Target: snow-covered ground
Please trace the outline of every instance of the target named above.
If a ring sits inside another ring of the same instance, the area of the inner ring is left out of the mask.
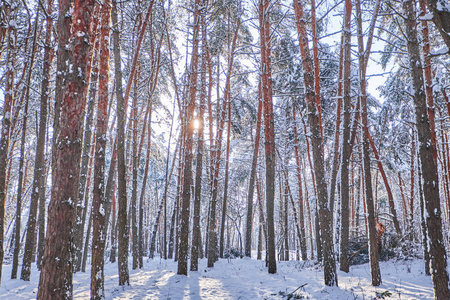
[[[217,262],[214,268],[207,268],[205,258],[199,262],[199,272],[189,272],[188,276],[176,275],[177,263],[172,260],[163,260],[158,258],[154,260],[144,260],[144,268],[140,270],[130,270],[130,286],[122,287],[118,286],[117,264],[107,263],[105,267],[105,291],[106,299],[243,299],[289,299],[288,295],[296,290],[295,299],[433,299],[433,292],[431,278],[423,273],[423,261],[419,260],[380,262],[383,284],[376,288],[371,286],[369,264],[352,266],[349,274],[338,272],[339,287],[328,287],[323,284],[323,269],[310,263],[299,261],[277,262],[277,274],[268,274],[264,261],[260,261],[253,259],[222,259]],[[34,265],[31,282],[10,279],[11,265],[4,265],[0,293],[0,299],[36,299],[39,275]],[[78,273],[74,275],[74,299],[89,299],[90,275],[90,269],[85,273]]]

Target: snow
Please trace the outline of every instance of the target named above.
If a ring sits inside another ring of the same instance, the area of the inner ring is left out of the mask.
[[[132,270],[130,264],[130,286],[122,287],[118,285],[117,263],[105,262],[105,293],[106,299],[243,299],[287,299],[289,294],[298,289],[295,294],[300,298],[311,299],[374,299],[378,293],[390,292],[392,299],[433,299],[433,291],[431,278],[423,273],[424,265],[423,260],[403,260],[384,262],[380,262],[383,284],[378,287],[371,287],[369,264],[353,266],[348,274],[342,272],[338,273],[339,287],[328,287],[323,284],[323,269],[312,262],[295,261],[283,262],[277,262],[277,274],[268,274],[264,261],[246,258],[242,259],[220,259],[213,268],[206,268],[207,260],[203,259],[199,261],[199,271],[189,272],[189,276],[177,275],[177,263],[172,260],[163,260],[158,258],[153,260],[144,258],[144,269]],[[33,264],[31,281],[12,280],[7,276],[3,276],[0,291],[0,299],[36,299],[39,276],[35,263]],[[74,299],[89,299],[90,293],[90,265],[84,273],[75,273],[73,280],[73,289]],[[4,265],[3,275],[10,274],[12,265]]]
[[[435,55],[435,56],[439,55],[443,55],[449,53],[449,48],[446,46],[442,47],[442,48],[431,52],[431,55]]]

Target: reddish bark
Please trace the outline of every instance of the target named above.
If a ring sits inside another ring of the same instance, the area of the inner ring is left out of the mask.
[[[52,179],[53,185],[49,209],[45,250],[37,299],[65,299],[72,298],[72,281],[73,265],[71,257],[73,249],[71,243],[76,214],[76,201],[78,194],[78,178],[80,167],[82,127],[90,74],[88,73],[90,53],[90,45],[86,42],[92,33],[92,20],[95,1],[81,1],[77,0],[74,4],[73,11],[73,22],[71,27],[63,27],[59,24],[59,33],[68,38],[59,40],[59,47],[71,58],[66,61],[69,65],[69,71],[63,74],[65,82],[56,88],[62,93],[56,101],[60,103],[60,111],[58,129],[58,133],[55,137],[53,153]],[[60,18],[67,19],[66,14],[70,7],[70,1],[59,1]],[[65,44],[70,46],[65,48]],[[61,63],[60,58],[57,63]]]
[[[272,92],[272,82],[270,33],[271,28],[269,20],[270,13],[269,9],[271,2],[270,0],[260,0],[259,5],[260,42],[261,48],[261,72],[262,94],[264,102],[264,124],[265,146],[266,178],[266,203],[267,225],[267,238],[268,272],[271,274],[276,273],[277,268],[276,264],[275,249],[274,207],[275,189],[275,142],[274,119]]]
[[[107,232],[105,231],[106,227],[105,209],[106,203],[104,187],[105,167],[105,157],[107,140],[106,137],[108,126],[108,92],[109,70],[110,48],[111,4],[110,0],[105,0],[100,11],[101,18],[100,38],[99,87],[96,133],[96,143],[94,168],[93,203],[91,215],[93,220],[92,253],[91,284],[91,299],[101,299],[105,297],[104,292],[104,254]]]
[[[419,153],[421,161],[423,182],[423,191],[426,209],[426,222],[428,230],[433,284],[436,299],[450,299],[450,293],[448,285],[449,279],[447,269],[447,260],[445,246],[442,229],[442,218],[440,205],[439,180],[437,164],[434,158],[434,147],[430,146],[432,135],[427,110],[427,101],[424,89],[425,82],[422,71],[422,64],[420,54],[416,24],[416,16],[413,1],[408,0],[402,2],[405,15],[405,30],[406,34],[413,91],[413,98],[415,106],[416,125],[418,134],[419,149]]]
[[[194,128],[194,122],[193,115],[196,105],[195,103],[197,90],[198,72],[198,55],[200,27],[200,16],[201,2],[200,0],[196,0],[194,6],[193,44],[189,75],[189,86],[188,99],[186,99],[186,103],[184,115],[185,139],[184,168],[183,189],[182,193],[181,212],[180,242],[179,249],[177,275],[187,275],[187,266],[189,243],[189,232],[190,210],[191,187],[193,183],[192,163],[193,159],[193,146],[194,142],[193,138]]]

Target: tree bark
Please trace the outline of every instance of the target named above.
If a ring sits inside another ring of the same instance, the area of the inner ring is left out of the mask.
[[[192,163],[193,159],[193,144],[194,122],[193,115],[196,105],[195,103],[197,90],[198,70],[198,54],[200,30],[199,31],[201,10],[201,0],[196,0],[194,6],[193,37],[193,43],[189,74],[189,84],[188,99],[186,99],[185,114],[184,114],[185,138],[184,171],[181,212],[180,243],[178,261],[178,267],[177,274],[182,275],[187,275],[187,264],[189,243],[190,200],[191,194],[191,188],[193,185]]]
[[[90,286],[91,295],[91,299],[101,299],[105,298],[104,289],[104,253],[107,234],[106,229],[105,207],[106,203],[104,186],[105,176],[105,169],[106,137],[108,126],[108,91],[110,50],[111,6],[110,0],[104,0],[100,13],[101,19],[100,37],[99,86],[99,91],[97,109],[96,141],[95,150],[94,175],[93,202],[91,215],[93,223],[92,250],[91,287]]]
[[[224,248],[224,234],[226,217],[228,196],[229,174],[229,161],[230,149],[231,127],[231,79],[235,54],[236,44],[241,20],[238,18],[234,35],[232,42],[230,55],[228,67],[228,71],[224,95],[224,101],[227,106],[227,144],[226,149],[225,168],[224,191],[222,211],[221,227],[220,231],[219,250],[219,257],[223,258]]]
[[[271,4],[271,0],[260,0],[259,5],[260,42],[261,50],[261,70],[262,92],[262,96],[264,100],[264,124],[265,146],[266,178],[266,202],[267,224],[267,234],[268,246],[267,250],[268,262],[268,270],[269,274],[273,274],[277,272],[276,258],[275,237],[274,214],[275,186],[275,142],[274,119],[272,92],[271,48],[270,37],[270,27],[269,17],[270,13],[269,8]]]
[[[261,96],[261,84],[259,84],[258,93],[258,103],[256,125],[255,139],[254,144],[252,162],[250,177],[249,182],[249,188],[247,200],[247,215],[246,222],[245,245],[245,257],[251,257],[252,226],[253,224],[253,198],[258,157],[260,140],[261,126],[261,121],[263,102]]]
[[[53,150],[52,182],[53,182],[52,194],[50,203],[45,250],[37,299],[67,299],[72,298],[73,246],[72,242],[76,216],[76,200],[78,196],[78,177],[80,169],[82,127],[90,74],[90,46],[87,42],[92,34],[92,21],[95,1],[75,1],[73,9],[73,22],[70,27],[61,26],[61,22],[66,19],[70,19],[71,14],[66,13],[71,9],[70,1],[60,0],[59,5],[60,18],[59,23],[59,49],[65,49],[57,54],[64,53],[70,58],[64,61],[58,60],[58,63],[66,63],[71,67],[64,75],[65,82],[55,88],[62,91],[62,97],[55,100],[60,103],[60,111],[58,127]]]
[[[118,251],[118,261],[119,285],[129,285],[128,256],[128,252],[129,238],[127,222],[127,204],[126,177],[125,144],[125,117],[127,105],[123,96],[122,83],[121,58],[120,53],[120,40],[118,24],[117,1],[113,0],[112,14],[114,62],[115,66],[116,94],[118,111],[117,109],[117,161],[118,183],[118,217],[117,221],[118,231],[118,240],[119,244]],[[132,81],[131,75],[128,81]]]
[[[322,146],[323,139],[322,138],[319,113],[316,102],[317,102],[315,90],[315,86],[313,74],[313,65],[309,50],[307,33],[302,4],[294,0],[294,7],[296,19],[297,31],[299,40],[302,59],[302,64],[304,73],[305,97],[308,110],[308,117],[310,126],[312,147],[317,188],[317,192],[319,208],[320,232],[322,243],[322,249],[324,261],[324,272],[325,284],[329,286],[334,286],[338,284],[335,259],[333,251],[332,229],[333,219],[328,201],[328,195],[326,178],[325,173]]]
[[[418,134],[419,148],[419,154],[421,161],[423,184],[423,191],[426,209],[426,218],[429,240],[431,263],[431,271],[434,290],[436,299],[450,299],[450,294],[448,285],[449,279],[447,268],[447,260],[445,247],[442,230],[442,220],[440,204],[439,184],[439,180],[437,164],[433,156],[434,150],[432,144],[432,136],[427,109],[424,79],[416,26],[416,18],[413,2],[409,0],[403,2],[403,9],[406,17],[405,22],[405,28],[409,58],[413,92],[413,98],[415,106],[416,124]]]
[[[14,68],[16,57],[16,49],[17,27],[9,25],[6,33],[7,45],[7,67],[5,77],[5,92],[3,106],[2,131],[0,141],[0,281],[2,276],[2,270],[4,255],[4,234],[5,212],[5,207],[7,195],[7,175],[8,157],[10,142],[10,138],[12,109],[14,100],[14,86],[15,72]],[[4,6],[11,19],[15,19],[17,12],[14,2],[9,6]],[[9,19],[7,23],[11,23]]]
[[[47,109],[49,93],[50,70],[53,58],[53,50],[51,47],[51,41],[53,25],[53,21],[51,17],[53,9],[53,0],[48,0],[46,14],[46,26],[45,45],[42,78],[40,104],[39,129],[37,140],[34,171],[33,182],[32,187],[26,239],[21,274],[21,280],[30,281],[32,256],[35,247],[36,223],[39,195],[45,181],[45,151],[47,119]]]
[[[300,238],[300,247],[302,260],[307,260],[306,230],[305,229],[305,217],[304,202],[302,186],[301,170],[300,153],[299,146],[298,133],[295,108],[293,110],[294,134],[294,146],[296,162],[296,168],[298,187],[299,205],[299,214]]]
[[[361,108],[362,110],[361,116],[363,129],[363,161],[365,194],[367,210],[368,215],[367,219],[369,242],[369,257],[371,270],[372,286],[379,286],[381,283],[381,275],[379,265],[378,249],[376,240],[377,238],[376,221],[372,185],[369,146],[370,147],[369,137],[368,120],[367,95],[366,90],[366,69],[367,65],[363,42],[361,12],[360,0],[356,0],[356,6],[357,20],[359,63],[360,93]]]

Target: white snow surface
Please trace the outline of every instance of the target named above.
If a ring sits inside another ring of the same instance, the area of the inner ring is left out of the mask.
[[[122,287],[118,285],[117,264],[105,263],[105,293],[106,299],[215,299],[288,299],[287,294],[294,292],[298,287],[303,286],[294,293],[299,297],[291,299],[336,299],[340,300],[365,299],[376,299],[377,293],[390,292],[391,296],[384,299],[434,299],[431,277],[424,275],[423,260],[404,260],[384,262],[380,262],[383,284],[378,287],[371,286],[369,264],[352,266],[348,274],[339,271],[338,275],[339,287],[329,287],[324,285],[322,268],[310,262],[297,261],[277,262],[277,274],[268,274],[264,261],[246,258],[242,259],[220,259],[213,268],[206,268],[207,260],[203,259],[199,261],[199,271],[189,272],[188,276],[177,275],[177,263],[172,260],[155,259],[151,260],[144,258],[144,269],[131,270],[130,264],[130,286]],[[18,279],[12,280],[8,278],[11,271],[11,265],[4,265],[0,293],[0,299],[36,299],[39,274],[33,263],[31,282],[25,282]],[[74,299],[90,299],[90,266],[85,273],[80,272],[75,274],[73,280]]]

